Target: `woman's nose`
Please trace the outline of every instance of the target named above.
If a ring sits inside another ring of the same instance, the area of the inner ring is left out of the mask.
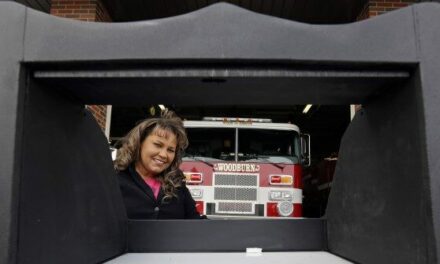
[[[162,157],[166,158],[167,156],[167,150],[164,148],[160,150],[159,155]]]

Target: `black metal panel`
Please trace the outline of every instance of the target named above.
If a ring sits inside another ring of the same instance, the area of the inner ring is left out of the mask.
[[[195,58],[210,60],[259,60],[306,61],[310,63],[337,62],[374,62],[379,63],[402,62],[417,62],[413,20],[411,8],[402,9],[389,14],[359,23],[340,26],[313,26],[260,15],[223,2],[198,11],[182,16],[154,21],[129,24],[87,23],[63,19],[30,10],[27,22],[25,60],[29,62],[60,61],[92,61],[104,58],[108,61],[115,60],[190,60]]]
[[[19,254],[17,263],[97,263],[124,253],[126,248],[126,216],[115,172],[113,168],[107,140],[91,114],[87,112],[82,104],[31,82],[26,91],[22,169],[21,174],[19,216]]]
[[[325,220],[317,219],[277,220],[267,219],[265,220],[187,220],[183,221],[169,220],[161,221],[143,220],[130,220],[128,226],[128,252],[215,252],[238,251],[245,252],[246,248],[255,247],[261,248],[265,251],[319,251],[326,250]]]
[[[0,263],[14,263],[16,259],[17,245],[17,237],[18,227],[17,222],[18,212],[17,208],[19,203],[17,195],[18,191],[20,170],[22,114],[23,92],[19,84],[24,84],[23,72],[20,73],[20,66],[19,61],[22,61],[23,47],[23,39],[25,24],[25,15],[26,9],[22,6],[4,2],[0,2],[0,81],[0,144],[1,148],[0,155]]]
[[[426,158],[424,165],[425,173],[428,173],[423,190],[427,204],[427,213],[422,220],[427,227],[433,226],[433,234],[434,238],[428,236],[430,244],[428,248],[430,259],[440,262],[440,158],[440,117],[440,109],[439,105],[440,91],[439,87],[440,79],[439,68],[440,70],[440,55],[439,51],[440,35],[440,5],[425,5],[419,5],[415,10],[415,18],[418,25],[417,29],[420,39],[419,43],[421,62],[420,66],[421,72],[421,79],[419,85],[422,85],[422,93],[425,127],[425,141],[421,141],[426,150],[424,158]]]
[[[432,258],[428,258],[427,252],[434,252],[429,248],[433,240],[433,230],[431,225],[427,225],[425,217],[429,214],[429,200],[425,190],[427,184],[426,157],[423,148],[424,136],[422,128],[424,126],[420,81],[417,73],[413,79],[393,92],[364,105],[362,111],[358,113],[344,135],[341,143],[340,154],[327,208],[329,247],[330,251],[360,263],[395,264],[414,263],[435,263]]]
[[[404,86],[398,87],[394,93],[380,97],[366,105],[349,127],[342,141],[340,157],[336,171],[336,178],[329,201],[328,214],[328,234],[330,251],[361,263],[438,263],[440,259],[439,243],[440,233],[440,161],[440,137],[439,104],[440,92],[438,88],[440,63],[438,48],[440,41],[440,5],[418,5],[413,9],[420,62],[420,68]]]

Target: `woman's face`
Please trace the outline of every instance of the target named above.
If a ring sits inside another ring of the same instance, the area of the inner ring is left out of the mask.
[[[144,140],[141,144],[140,160],[135,165],[136,169],[141,176],[146,177],[155,177],[169,167],[173,161],[175,157],[175,153],[177,145],[177,140],[175,134],[169,131],[158,128],[155,128]]]

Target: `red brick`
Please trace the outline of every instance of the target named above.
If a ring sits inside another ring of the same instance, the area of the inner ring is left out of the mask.
[[[411,4],[418,2],[418,0],[373,0],[369,1],[369,3],[370,8],[369,13],[369,17],[375,16],[378,15],[395,10],[396,9],[403,8]]]
[[[406,7],[409,5],[406,3],[393,3],[393,7],[400,8]]]
[[[74,4],[83,5],[93,4],[97,1],[81,0],[83,1],[72,1]]]
[[[81,4],[80,7],[80,9],[91,9],[96,11],[96,5],[90,4]]]
[[[71,19],[75,18],[79,18],[80,17],[76,14],[66,14],[62,17],[69,18],[73,18]]]
[[[377,6],[380,7],[392,7],[392,3],[390,2],[385,2],[383,3],[377,3]]]
[[[71,9],[60,9],[56,11],[59,13],[57,14],[72,14],[73,12],[73,10]]]
[[[370,13],[372,11],[384,11],[384,8],[382,7],[371,7],[370,9]]]
[[[73,12],[73,13],[80,14],[84,14],[84,12],[85,10],[78,9],[74,9]]]

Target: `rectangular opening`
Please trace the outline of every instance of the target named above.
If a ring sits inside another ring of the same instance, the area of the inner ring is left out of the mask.
[[[412,76],[415,65],[403,64],[358,64],[320,65],[250,62],[224,63],[208,62],[193,64],[176,63],[158,64],[146,63],[142,65],[127,62],[119,64],[91,65],[62,64],[29,65],[31,75],[27,111],[28,121],[41,119],[46,126],[55,129],[53,134],[44,132],[47,128],[29,121],[25,136],[27,144],[38,140],[24,160],[24,165],[35,169],[24,171],[24,178],[36,177],[32,182],[40,181],[39,177],[45,177],[40,188],[54,188],[61,183],[64,189],[50,193],[39,206],[44,207],[44,203],[57,209],[58,215],[51,212],[43,213],[48,218],[55,217],[54,224],[62,219],[75,226],[74,219],[69,219],[69,210],[75,210],[76,203],[89,204],[91,211],[79,211],[93,213],[93,203],[75,200],[76,194],[71,191],[72,183],[84,194],[86,189],[93,193],[93,188],[100,188],[108,203],[103,216],[113,211],[120,216],[111,223],[103,217],[100,221],[111,226],[123,218],[119,208],[111,208],[112,204],[120,204],[116,195],[108,191],[118,191],[117,182],[104,183],[112,173],[111,161],[105,138],[99,135],[97,127],[93,128],[94,135],[90,140],[83,136],[92,125],[84,117],[83,104],[110,104],[119,107],[166,104],[178,107],[199,106],[249,106],[324,105],[370,104],[381,98],[392,97]],[[172,221],[129,221],[127,238],[130,252],[229,251],[240,251],[249,246],[262,247],[269,251],[308,250],[324,250],[327,244],[326,223],[324,219],[272,220],[251,221],[245,220],[217,220],[197,222],[180,220]],[[22,202],[23,221],[29,208],[39,208],[28,204],[39,195],[26,182]],[[156,243],[153,238],[162,237],[165,233],[176,234],[174,242]],[[70,208],[58,209],[54,197],[70,201]],[[198,241],[216,241],[208,243],[179,243],[186,236]],[[34,234],[40,230],[35,225],[35,230],[26,230],[23,235]],[[241,160],[239,152],[234,150],[234,159]],[[242,147],[250,149],[252,135],[247,135],[249,146]],[[48,149],[49,155],[43,155],[37,150]],[[95,174],[100,175],[97,180],[87,181]],[[57,156],[56,167],[49,157]],[[230,147],[241,148],[236,144],[232,143]],[[230,236],[228,240],[222,239],[226,234]],[[50,111],[58,107],[63,111]],[[77,174],[85,173],[81,178]],[[61,190],[70,190],[65,194]],[[66,115],[72,118],[65,120]],[[123,231],[115,236],[123,235]],[[110,241],[118,240],[114,237]]]

